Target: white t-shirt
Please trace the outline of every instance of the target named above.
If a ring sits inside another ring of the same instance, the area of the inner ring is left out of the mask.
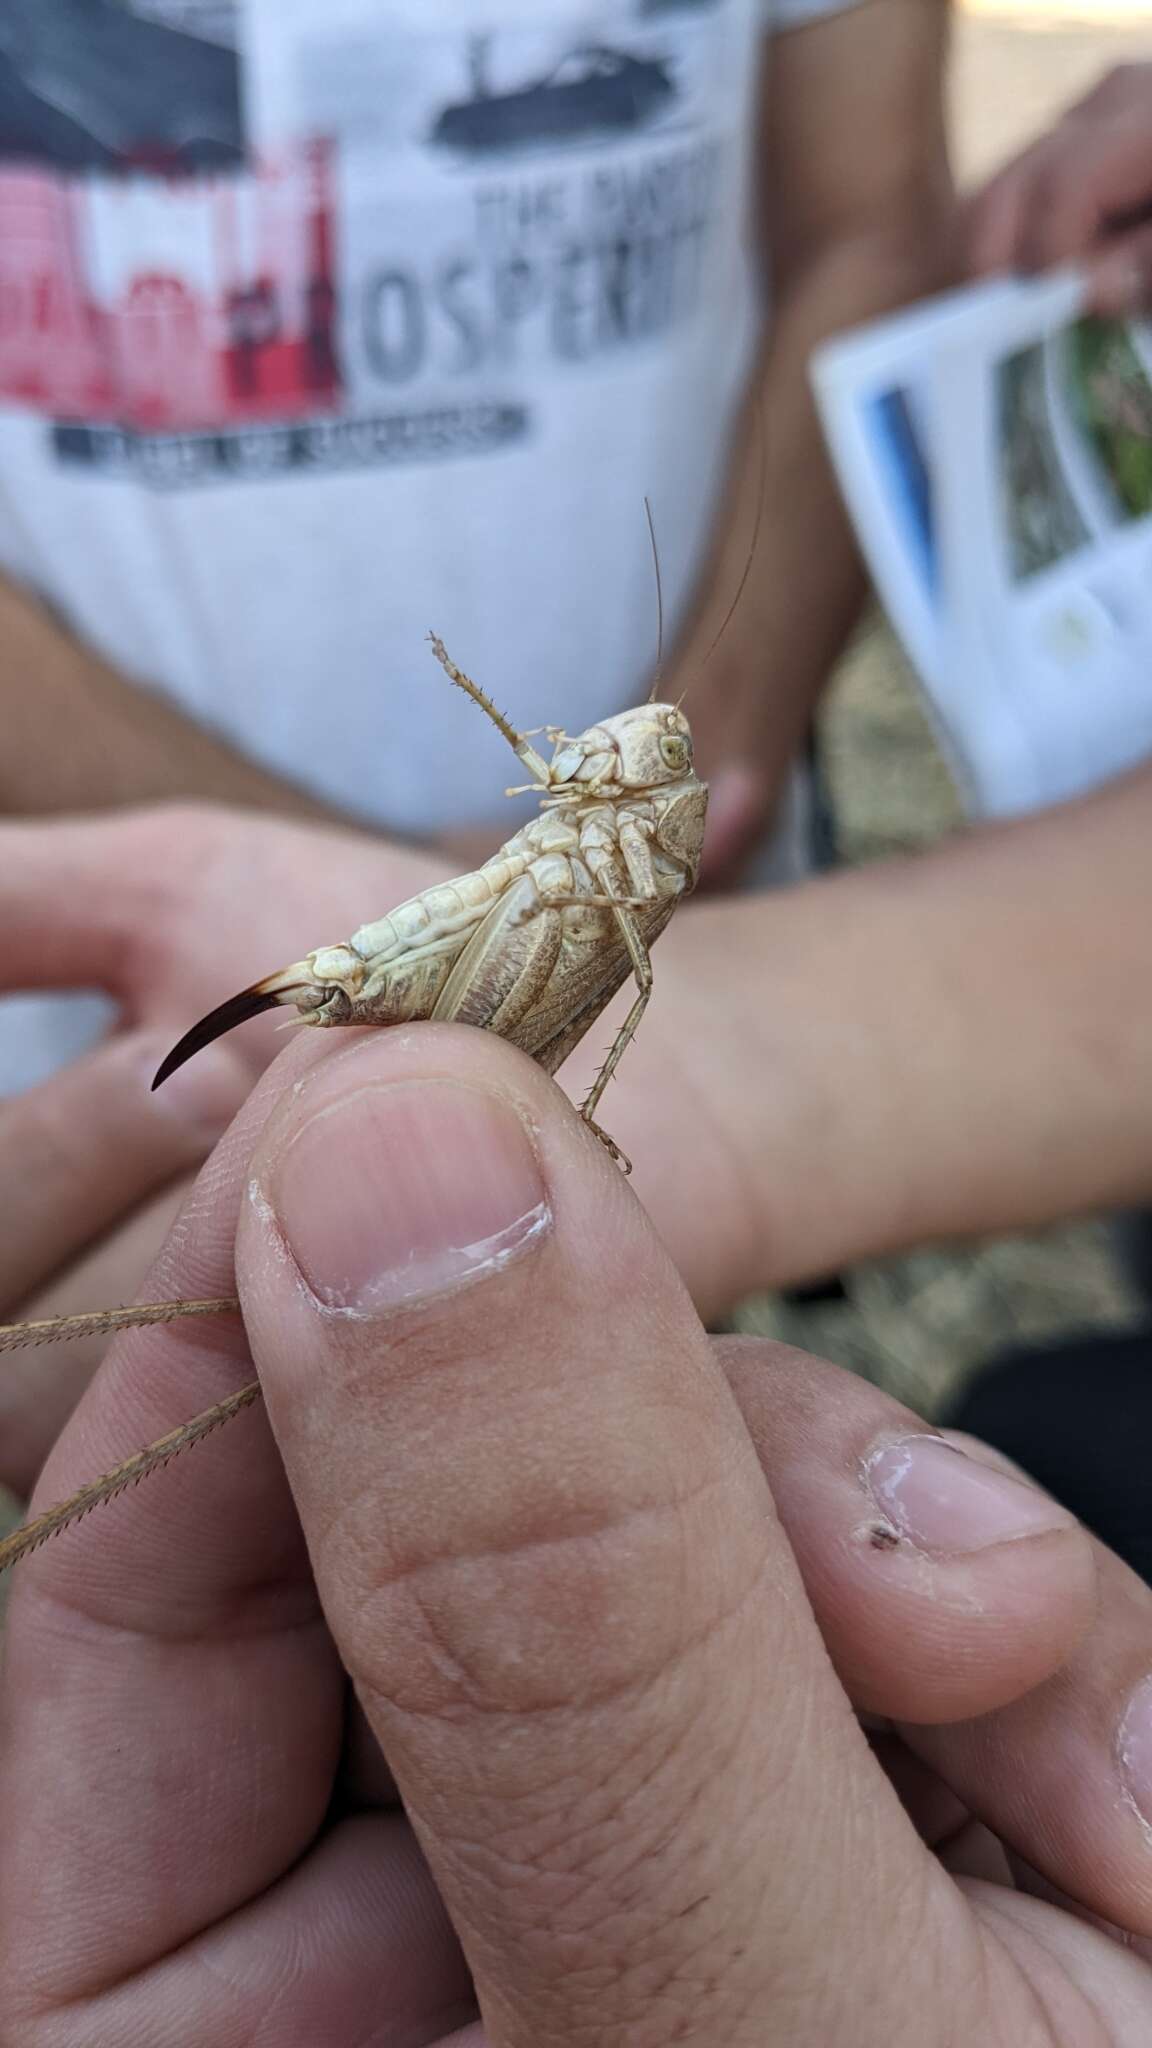
[[[447,684],[425,644],[431,627],[519,725],[582,727],[642,694],[654,658],[656,610],[643,496],[654,508],[670,634],[698,573],[762,314],[747,231],[753,116],[762,31],[837,10],[842,0],[405,0],[8,0],[0,25],[0,568],[43,594],[84,642],[276,771],[397,829],[509,822],[503,742]]]

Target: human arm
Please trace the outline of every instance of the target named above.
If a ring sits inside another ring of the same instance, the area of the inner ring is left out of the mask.
[[[614,1116],[613,1131],[637,1161],[637,1184],[703,1301],[715,1281],[732,1295],[823,1275],[852,1262],[942,1239],[1038,1227],[1056,1219],[1144,1201],[1152,1191],[1152,925],[1147,910],[1152,860],[1152,764],[1090,796],[1019,821],[974,828],[921,855],[874,864],[788,891],[689,907],[661,942],[657,998]],[[676,1119],[659,1109],[676,1077],[694,1130],[692,1187],[675,1175]]]
[[[1090,92],[1068,107],[1053,127],[1009,161],[973,198],[968,209],[967,232],[969,266],[975,274],[1008,270],[1039,271],[1068,262],[1085,266],[1095,311],[1122,317],[1152,304],[1152,62],[1127,64],[1108,72]]]
[[[740,583],[749,554],[763,465],[763,512],[756,554],[742,597],[689,701],[701,767],[713,785],[707,860],[712,880],[721,877],[762,828],[809,727],[818,697],[861,607],[866,581],[823,441],[808,381],[810,353],[820,339],[924,295],[949,281],[953,259],[953,202],[944,125],[943,84],[947,21],[945,0],[860,0],[858,5],[782,32],[771,40],[761,89],[758,238],[771,285],[771,328],[735,446],[734,463],[697,614],[672,667],[672,695],[696,677]]]
[[[304,823],[371,831],[372,826],[262,766],[159,694],[126,677],[72,635],[35,597],[0,575],[0,800],[0,817],[55,817],[172,802],[216,803]],[[376,840],[380,846],[423,848],[428,861],[442,855],[458,870],[479,865],[493,850],[491,831],[468,827],[429,836],[392,831]]]
[[[945,2048],[961,2039],[1006,2048],[1144,2047],[1152,2010],[1151,1929],[1152,1600],[1053,1502],[850,1376],[773,1346],[709,1344],[632,1191],[540,1071],[492,1037],[449,1029],[297,1044],[244,1109],[151,1277],[156,1293],[240,1290],[246,1317],[122,1338],[44,1476],[53,1495],[260,1372],[270,1418],[254,1411],[18,1568],[9,1610],[0,1691],[0,2025],[7,2048],[128,2040],[220,2048],[265,2038],[280,2047],[651,2048]],[[855,1718],[861,1710],[897,1723],[870,1743]]]
[[[936,1239],[1014,1229],[1141,1199],[1152,1187],[1152,940],[1145,899],[1152,843],[1152,767],[1087,798],[1020,822],[973,830],[925,854],[830,877],[791,891],[686,906],[654,954],[655,998],[604,1104],[604,1121],[635,1164],[633,1181],[704,1317],[714,1318],[744,1294]],[[111,976],[129,1028],[149,1031],[152,1048],[255,975],[340,934],[445,870],[356,837],[189,809],[103,821],[0,829],[0,914],[10,975],[47,984],[69,971]],[[141,1282],[144,1249],[131,1231],[117,1286],[105,1262],[59,1285],[61,1271],[121,1214],[101,1166],[101,1136],[110,1113],[99,1070],[81,1066],[4,1112],[25,1128],[4,1150],[23,1200],[24,1244],[0,1259],[0,1311],[46,1314],[125,1297]],[[17,1484],[36,1470],[61,1411],[41,1408],[30,1373],[0,1387],[0,1443],[21,1454]],[[142,1083],[122,1109],[121,1174],[138,1158],[138,1199],[150,1189],[155,1107]],[[42,1166],[29,1178],[24,1162],[44,1157],[42,1131],[66,1128],[80,1224],[69,1236]],[[209,1059],[241,1059],[250,1082],[278,1042],[259,1019],[184,1069],[191,1088]],[[591,1077],[603,1032],[579,1049],[560,1077],[574,1099]],[[57,1371],[66,1398],[76,1379],[62,1346],[57,1362],[37,1354],[40,1387]],[[172,1171],[194,1159],[195,1129]]]
[[[118,808],[125,805],[197,797],[306,819],[335,818],[332,809],[249,759],[160,696],[130,680],[77,639],[29,593],[0,576],[0,815],[35,816]]]

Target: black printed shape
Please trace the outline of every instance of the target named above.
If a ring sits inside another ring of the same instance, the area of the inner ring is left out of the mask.
[[[166,174],[221,169],[245,162],[238,53],[223,45],[130,13],[113,0],[10,0],[0,11],[0,161],[38,163],[69,171],[150,169]]]
[[[480,89],[468,100],[446,106],[430,132],[430,142],[479,155],[640,128],[668,109],[678,94],[666,60],[654,57],[640,57],[603,45],[585,45],[570,51],[549,73],[511,92],[498,93]],[[473,64],[474,85],[483,85]]]

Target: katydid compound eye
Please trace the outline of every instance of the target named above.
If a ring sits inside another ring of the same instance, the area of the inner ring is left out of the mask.
[[[673,735],[661,737],[659,744],[661,757],[667,767],[675,771],[683,770],[688,766],[691,756],[690,744],[685,738]]]

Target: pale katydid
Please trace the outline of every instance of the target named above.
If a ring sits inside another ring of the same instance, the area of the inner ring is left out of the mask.
[[[549,1074],[555,1073],[631,974],[638,991],[581,1108],[581,1115],[627,1171],[627,1162],[593,1118],[601,1097],[639,1023],[652,986],[650,948],[697,879],[703,844],[708,791],[694,771],[690,726],[679,705],[652,701],[604,720],[575,738],[546,728],[553,750],[548,762],[430,637],[448,677],[477,703],[513,747],[540,798],[540,811],[477,871],[424,891],[340,944],[322,948],[221,1005],[190,1030],[164,1061],[154,1086],[208,1042],[264,1009],[290,1004],[311,1027],[453,1020],[496,1032],[529,1054]],[[0,1543],[0,1571],[208,1434],[260,1397],[254,1381],[39,1516]],[[0,1327],[0,1350],[239,1309],[237,1298],[147,1304]]]
[[[450,1020],[497,1032],[554,1075],[632,973],[638,990],[581,1107],[580,1115],[626,1172],[629,1164],[592,1114],[642,1018],[652,987],[650,949],[698,878],[709,794],[694,769],[691,730],[680,705],[654,701],[662,670],[663,594],[650,505],[644,500],[656,573],[659,651],[649,700],[570,737],[555,727],[540,728],[554,746],[549,762],[530,743],[537,734],[517,732],[482,689],[458,668],[434,633],[429,640],[449,679],[475,702],[509,743],[532,780],[507,794],[538,793],[541,809],[479,870],[421,893],[342,943],[321,949],[218,1006],[188,1032],[161,1065],[154,1087],[211,1040],[272,1006],[295,1006],[300,1021],[316,1027]],[[261,1398],[255,1380],[131,1456],[0,1541],[0,1574],[75,1521],[165,1464]],[[0,1351],[240,1310],[233,1297],[139,1304],[0,1327]],[[753,530],[740,582],[703,661],[706,666],[741,601],[753,566],[761,529],[766,460],[761,434]]]

